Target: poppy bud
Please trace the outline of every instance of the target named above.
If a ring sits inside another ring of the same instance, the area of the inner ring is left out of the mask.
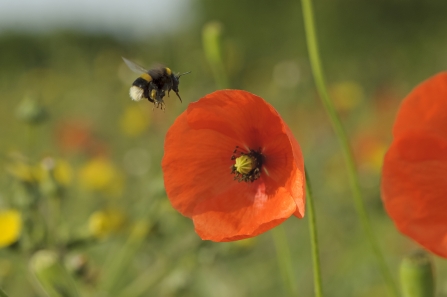
[[[25,97],[22,101],[18,107],[16,114],[18,118],[29,124],[33,125],[34,124],[38,124],[44,122],[48,117],[48,113],[40,103],[35,98],[29,97]]]
[[[433,271],[432,262],[428,253],[422,250],[419,250],[405,257],[402,262],[400,268],[400,278],[402,289],[403,297],[433,297],[435,294],[435,289]]]
[[[204,27],[202,35],[204,51],[207,59],[213,72],[215,80],[219,88],[228,88],[228,80],[225,71],[223,60],[222,48],[221,43],[221,38],[223,30],[223,27],[221,23],[215,21],[207,23]]]

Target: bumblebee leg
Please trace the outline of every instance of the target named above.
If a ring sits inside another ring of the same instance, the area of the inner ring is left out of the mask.
[[[182,102],[182,100],[178,92],[175,92],[180,101]]]
[[[160,91],[159,99],[158,100],[162,101],[165,95],[165,91],[163,90]],[[169,93],[168,96],[169,98]]]
[[[155,89],[152,89],[150,93],[150,97],[151,99],[156,101],[158,98],[157,93],[158,95],[157,89],[153,88]]]

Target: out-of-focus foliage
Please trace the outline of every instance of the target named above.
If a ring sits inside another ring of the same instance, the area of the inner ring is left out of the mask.
[[[0,250],[0,286],[12,296],[45,296],[32,273],[43,256],[49,284],[60,282],[67,291],[75,284],[81,296],[274,296],[285,292],[278,270],[271,234],[267,233],[251,240],[229,243],[202,242],[194,232],[192,223],[173,210],[165,196],[160,165],[166,131],[187,104],[216,89],[211,67],[207,64],[202,47],[202,28],[209,21],[219,22],[222,29],[222,56],[230,87],[250,91],[266,99],[280,112],[301,144],[315,192],[324,288],[329,296],[386,296],[386,290],[356,218],[337,142],[318,100],[309,69],[299,1],[228,1],[193,1],[198,17],[194,24],[167,35],[149,36],[143,40],[117,40],[107,36],[65,31],[34,35],[17,32],[3,33],[0,37],[0,147],[3,169],[0,174],[0,214],[17,209],[20,222],[11,222],[5,230],[1,227],[0,242],[5,234],[11,235]],[[315,1],[319,39],[330,92],[351,138],[370,215],[388,261],[397,278],[398,264],[402,256],[413,248],[413,244],[399,234],[384,212],[380,199],[379,186],[382,157],[390,141],[392,121],[399,102],[414,84],[447,67],[447,40],[445,36],[447,3],[443,1],[340,1]],[[193,71],[181,79],[180,92],[183,104],[174,96],[165,99],[167,111],[153,110],[150,102],[131,102],[127,90],[138,75],[130,71],[122,61],[121,55],[148,68],[157,63],[164,63],[176,72]],[[292,253],[294,271],[300,296],[312,296],[312,272],[306,219],[302,220],[291,218],[285,225]],[[436,260],[440,296],[446,296],[447,265]],[[20,236],[14,235],[20,226]]]

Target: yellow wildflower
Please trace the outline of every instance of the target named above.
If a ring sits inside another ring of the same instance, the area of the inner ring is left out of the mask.
[[[0,211],[0,248],[8,246],[12,244],[17,241],[19,237],[21,232],[22,226],[21,214],[15,210],[12,209]]]

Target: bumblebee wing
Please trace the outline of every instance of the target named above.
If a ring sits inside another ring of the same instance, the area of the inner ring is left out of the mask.
[[[160,78],[164,75],[164,68],[162,66],[158,66],[154,68],[153,68],[148,71],[148,74],[155,80],[159,79]]]
[[[122,58],[128,67],[133,71],[139,74],[146,73],[149,71],[147,70],[141,66],[123,57]]]

